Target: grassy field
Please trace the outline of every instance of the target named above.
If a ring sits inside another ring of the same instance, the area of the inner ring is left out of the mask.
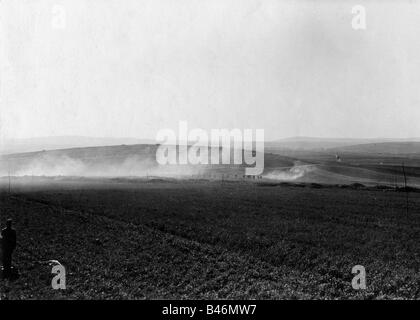
[[[75,181],[59,182],[37,188],[24,188],[13,190],[10,196],[4,187],[0,194],[2,225],[7,215],[13,217],[18,234],[18,245],[15,256],[21,275],[18,280],[8,283],[1,281],[1,299],[46,298],[247,298],[267,299],[300,298],[420,298],[420,232],[419,193],[409,193],[409,211],[407,216],[405,194],[400,192],[307,185],[265,184],[238,182],[192,181],[147,181],[133,183],[105,180],[101,182],[80,184]],[[51,289],[51,267],[45,262],[52,259],[60,261],[67,269],[67,290],[57,291]],[[352,268],[356,265],[364,265],[367,273],[367,290],[358,291],[351,288]]]

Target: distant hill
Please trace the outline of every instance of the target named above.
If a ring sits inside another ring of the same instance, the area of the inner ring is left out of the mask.
[[[369,144],[391,142],[407,142],[420,141],[420,138],[397,139],[383,138],[366,139],[328,138],[304,137],[293,137],[271,141],[265,143],[266,148],[276,150],[281,149],[296,150],[321,151],[333,148],[345,147],[350,146],[356,145]]]
[[[126,145],[153,144],[157,143],[154,139],[121,138],[93,137],[76,136],[60,136],[56,137],[45,137],[22,139],[11,139],[3,141],[0,145],[0,154],[7,154],[64,149],[75,148]],[[277,153],[282,150],[288,150],[319,151],[332,150],[332,148],[338,148],[381,143],[395,143],[420,142],[420,138],[396,139],[382,138],[370,139],[325,138],[309,137],[293,137],[265,142],[266,151]]]
[[[350,153],[373,154],[388,154],[392,155],[413,154],[420,154],[420,142],[384,142],[380,143],[359,144],[335,148],[331,148],[328,150],[335,152],[341,153],[346,152]]]
[[[23,139],[9,139],[4,141],[0,146],[0,154],[5,154],[29,152],[46,150],[50,150],[70,148],[90,147],[97,146],[108,146],[126,144],[137,144],[154,143],[154,141],[150,140],[131,138],[117,138],[95,137],[73,136],[60,136],[56,137],[43,137]]]

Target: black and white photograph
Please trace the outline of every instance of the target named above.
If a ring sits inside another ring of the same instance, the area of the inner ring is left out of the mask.
[[[154,316],[197,318],[204,316],[252,316],[263,310],[258,302],[288,300],[419,300],[420,292],[420,1],[326,0],[0,0],[0,307],[7,300],[129,300],[162,301]]]

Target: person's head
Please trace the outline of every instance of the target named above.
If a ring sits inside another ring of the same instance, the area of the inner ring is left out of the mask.
[[[12,228],[12,219],[8,218],[10,219],[7,219],[6,226],[9,230],[10,229]]]

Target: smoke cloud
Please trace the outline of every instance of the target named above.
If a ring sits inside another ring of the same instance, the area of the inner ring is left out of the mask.
[[[13,176],[70,176],[93,177],[122,177],[127,176],[144,177],[148,176],[171,177],[181,177],[196,174],[202,174],[204,169],[199,166],[177,165],[169,165],[161,166],[153,159],[140,156],[131,155],[124,158],[110,159],[78,159],[64,155],[56,155],[46,154],[30,159],[26,159],[19,161],[10,161],[9,169],[4,160],[0,173],[1,177],[9,174]]]
[[[295,162],[293,167],[286,169],[280,169],[271,171],[263,176],[265,178],[274,180],[285,181],[293,181],[303,177],[308,173],[314,171],[315,169],[314,165],[303,164],[299,162]]]

